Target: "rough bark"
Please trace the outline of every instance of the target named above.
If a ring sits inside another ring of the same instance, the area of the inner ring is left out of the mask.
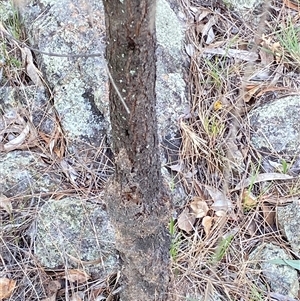
[[[108,41],[107,42],[107,53],[108,67],[112,77],[130,112],[123,105],[115,87],[111,84],[110,91],[110,113],[112,128],[113,147],[116,158],[115,164],[116,168],[115,176],[107,190],[107,202],[109,214],[116,231],[116,243],[122,262],[122,280],[124,287],[121,293],[121,301],[168,300],[167,292],[169,281],[169,250],[170,240],[166,226],[169,218],[168,198],[163,188],[158,147],[157,123],[155,111],[155,27],[154,21],[156,4],[154,0],[104,0]]]

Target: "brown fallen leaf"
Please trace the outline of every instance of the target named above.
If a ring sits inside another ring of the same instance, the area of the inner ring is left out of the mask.
[[[16,281],[12,279],[6,278],[0,278],[0,300],[2,300],[6,298],[9,298],[12,294],[14,290],[16,285]]]
[[[82,299],[79,294],[80,293],[73,293],[70,299],[70,301],[82,301]]]
[[[294,3],[294,1],[287,0],[283,0],[283,2],[285,5],[286,6],[289,8],[297,11],[300,12],[300,11],[299,2],[298,4],[296,0],[295,2],[297,3]]]
[[[42,74],[34,64],[33,59],[33,57],[30,49],[26,47],[22,48],[20,48],[22,52],[22,55],[23,59],[26,63],[26,70],[27,74],[36,86],[43,87],[43,84],[41,78],[42,78]]]
[[[255,84],[250,85],[250,84],[246,86],[246,90],[248,90],[244,93],[243,98],[246,103],[250,101],[255,94],[261,89],[262,84],[260,83],[261,84],[257,84],[253,85]]]
[[[258,60],[258,54],[246,50],[232,49],[212,48],[206,47],[203,51],[204,54],[210,54],[221,55],[225,57],[231,57],[245,61],[252,62],[254,62]]]
[[[41,300],[42,301],[56,301],[56,293],[51,296]]]
[[[46,290],[48,297],[42,300],[43,301],[56,301],[57,292],[61,289],[61,283],[57,280],[53,280],[51,281],[45,285]]]
[[[186,207],[179,216],[177,224],[179,229],[186,231],[188,234],[193,228],[193,224],[195,223],[195,219],[196,219],[194,214],[193,213],[189,213],[189,211]]]
[[[191,203],[190,206],[193,211],[194,214],[196,218],[200,218],[205,217],[207,213],[209,210],[207,203],[200,198],[199,197],[195,197]]]
[[[251,192],[247,190],[243,190],[242,197],[243,208],[247,210],[252,208],[256,206],[257,204],[257,199]]]
[[[286,174],[276,173],[263,173],[253,177],[255,176],[250,177],[245,180],[240,182],[235,188],[234,191],[237,190],[247,187],[251,184],[253,184],[267,181],[278,180],[287,180],[292,179],[295,177]]]
[[[204,229],[206,236],[208,236],[210,232],[212,224],[213,218],[214,217],[209,216],[205,216],[202,221],[202,225],[204,228]]]
[[[4,115],[0,116],[0,123],[7,125],[2,129],[0,131],[0,151],[4,151],[8,152],[17,149],[27,149],[30,147],[36,146],[38,138],[37,131],[31,122],[29,117],[25,110],[13,109],[5,112]]]
[[[13,210],[12,206],[11,199],[7,198],[5,195],[1,195],[0,198],[0,208],[3,208],[7,213],[11,214],[12,210]]]
[[[68,270],[67,273],[64,278],[65,278],[71,282],[83,283],[88,282],[86,281],[90,279],[90,277],[86,272],[76,269],[72,269],[74,270]]]
[[[5,151],[9,151],[14,150],[20,148],[23,143],[24,145],[24,143],[26,139],[28,134],[29,134],[30,130],[29,124],[26,124],[24,128],[19,134],[18,136],[8,142],[4,145],[4,149]]]
[[[228,198],[227,197],[224,192],[220,191],[217,189],[213,187],[206,185],[205,186],[205,187],[211,197],[214,202],[213,206],[212,204],[212,209],[217,212],[221,212],[221,211],[225,212],[233,207],[232,204],[231,200]]]
[[[273,206],[269,206],[263,203],[261,205],[263,213],[264,219],[267,225],[273,228],[274,227],[276,226],[276,214],[274,208],[273,210]]]

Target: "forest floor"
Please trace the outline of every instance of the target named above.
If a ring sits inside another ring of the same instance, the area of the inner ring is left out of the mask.
[[[284,95],[299,92],[300,70],[300,13],[299,3],[275,0],[263,5],[255,18],[249,14],[248,21],[241,18],[226,4],[200,5],[201,1],[182,1],[182,7],[189,17],[185,50],[190,57],[190,79],[191,107],[190,114],[180,121],[182,143],[180,151],[180,163],[176,166],[169,166],[174,173],[174,185],[180,181],[191,198],[183,207],[175,209],[179,213],[170,222],[172,271],[175,285],[173,293],[176,300],[242,300],[249,301],[271,300],[272,290],[260,269],[251,258],[251,252],[264,242],[271,242],[282,248],[295,259],[295,255],[277,227],[276,218],[276,209],[279,199],[288,201],[292,197],[300,197],[300,180],[286,181],[269,181],[266,189],[266,182],[253,183],[246,187],[235,188],[246,179],[255,179],[263,170],[261,163],[262,155],[250,145],[249,112],[263,104],[270,102]],[[17,265],[10,266],[2,261],[5,270],[16,271],[19,278],[28,283],[27,290],[39,289],[46,283],[52,283],[55,291],[55,282],[50,282],[58,277],[53,271],[46,271],[40,266],[29,266],[19,253],[20,241],[28,248],[27,229],[25,223],[13,231],[8,241],[1,241],[4,247],[20,259]],[[7,84],[22,86],[28,79],[18,45],[1,37],[7,56],[0,61],[1,77],[7,78]],[[74,295],[67,300],[113,300],[111,283],[115,283],[116,277],[101,282],[102,296],[94,298],[92,292],[96,284],[82,284],[78,290],[85,293]],[[24,285],[17,287],[15,281],[5,282],[6,300],[25,300]],[[16,38],[26,41],[17,13],[16,18],[8,23],[0,24]],[[32,299],[45,301],[66,300],[66,289],[56,298]],[[288,173],[288,162],[283,161],[279,167],[283,174]],[[1,198],[0,206],[6,212],[7,207]],[[286,299],[277,295],[278,301]],[[4,282],[0,276],[0,286]],[[232,49],[225,52],[221,49]]]
[[[255,184],[255,180],[260,173],[268,172],[262,167],[263,155],[250,145],[251,130],[249,114],[252,110],[283,96],[299,93],[300,26],[299,3],[287,1],[272,1],[262,3],[256,12],[248,12],[241,18],[226,5],[215,4],[214,9],[200,5],[201,1],[191,1],[185,8],[193,18],[188,30],[186,49],[191,58],[190,76],[192,105],[191,116],[181,122],[182,140],[181,157],[184,168],[178,169],[189,192],[193,191],[194,196],[177,220],[176,226],[184,231],[174,232],[174,243],[173,270],[178,279],[178,295],[182,292],[190,291],[191,300],[203,300],[198,297],[201,291],[204,300],[286,300],[284,296],[272,299],[272,289],[265,278],[251,253],[257,246],[270,242],[285,249],[294,258],[300,269],[300,263],[279,230],[276,219],[276,208],[281,200],[287,204],[292,197],[300,197],[299,180],[287,181],[265,181]],[[280,154],[271,154],[278,160],[280,173],[288,174],[289,163]],[[238,185],[249,178],[253,184],[243,187]],[[233,208],[225,213],[224,208]]]

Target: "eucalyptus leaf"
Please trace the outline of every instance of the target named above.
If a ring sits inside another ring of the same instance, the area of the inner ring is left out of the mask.
[[[300,260],[293,260],[279,259],[276,259],[268,261],[273,264],[284,265],[290,266],[291,267],[300,271]]]

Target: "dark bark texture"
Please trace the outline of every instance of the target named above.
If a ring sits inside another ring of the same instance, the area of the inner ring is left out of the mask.
[[[155,23],[155,0],[104,0],[107,32],[107,55],[108,67],[115,84],[130,112],[124,106],[115,88],[111,83],[110,90],[110,111],[116,171],[114,179],[107,188],[107,203],[109,214],[116,231],[116,245],[122,261],[122,281],[124,288],[120,294],[122,301],[168,300],[169,268],[169,253],[170,239],[167,229],[167,223],[169,219],[169,201],[162,182],[161,165],[159,157],[156,114],[155,109]]]

